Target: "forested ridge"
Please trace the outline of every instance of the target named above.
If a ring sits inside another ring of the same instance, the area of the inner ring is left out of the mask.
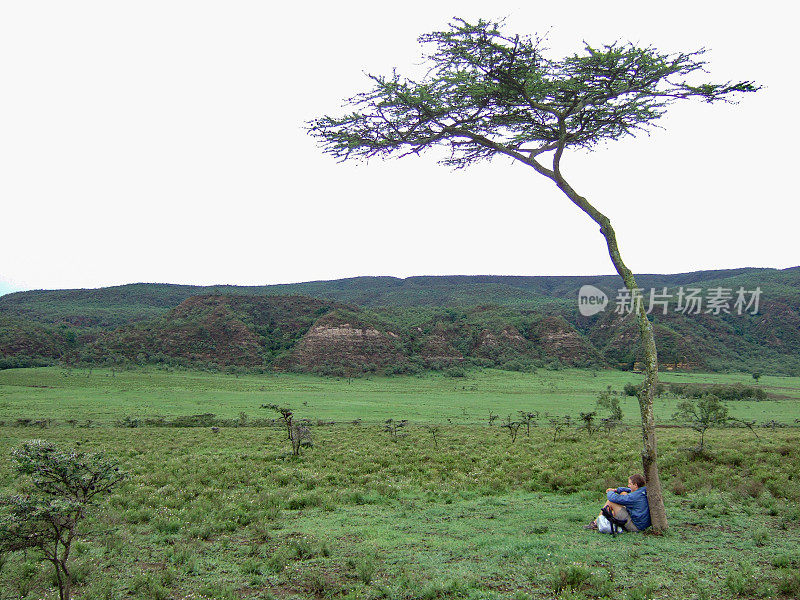
[[[19,292],[0,297],[0,366],[9,367],[59,363],[100,365],[154,363],[204,368],[290,370],[336,374],[368,372],[399,373],[430,369],[460,370],[472,365],[524,370],[542,367],[577,366],[634,369],[638,359],[637,327],[630,314],[620,314],[618,292],[622,285],[618,276],[422,276],[405,278],[368,277],[267,286],[196,286],[141,283],[86,290],[46,290]],[[666,275],[636,275],[646,300],[651,289],[670,298],[667,315],[659,304],[652,312],[662,368],[755,371],[780,374],[800,374],[800,267],[782,270],[749,268]],[[680,290],[699,289],[707,301],[717,288],[730,295],[726,311],[681,312],[677,303]],[[586,318],[578,311],[578,290],[588,284],[605,292],[610,302],[604,311]],[[757,315],[734,304],[738,290],[760,290]]]

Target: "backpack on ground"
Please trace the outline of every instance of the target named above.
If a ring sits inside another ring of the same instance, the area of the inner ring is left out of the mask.
[[[613,537],[618,533],[625,531],[624,527],[628,521],[624,519],[619,519],[614,516],[610,508],[605,505],[602,509],[600,514],[597,519],[597,525],[599,533],[610,533]]]

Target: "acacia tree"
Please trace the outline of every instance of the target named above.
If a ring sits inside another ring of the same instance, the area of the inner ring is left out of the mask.
[[[698,448],[699,453],[704,450],[704,435],[709,428],[722,426],[732,420],[729,416],[727,406],[715,395],[707,394],[696,400],[686,400],[679,403],[673,419],[686,421],[691,428],[700,433],[700,442]],[[752,423],[749,427],[752,432]]]
[[[436,146],[450,150],[439,162],[457,168],[498,156],[508,157],[552,181],[569,199],[599,226],[615,269],[634,298],[642,297],[633,275],[623,262],[610,220],[571,186],[561,169],[563,155],[570,149],[591,149],[603,142],[650,129],[674,101],[696,98],[709,102],[730,100],[735,93],[755,91],[759,88],[750,82],[726,83],[689,83],[704,71],[703,50],[675,54],[663,53],[654,48],[615,43],[597,48],[587,45],[582,53],[556,60],[546,57],[538,39],[504,33],[500,23],[481,20],[474,25],[458,18],[445,30],[422,35],[418,40],[432,50],[424,56],[431,68],[420,81],[403,77],[395,71],[391,76],[369,75],[373,87],[347,101],[353,111],[341,116],[324,116],[308,123],[308,132],[318,139],[324,151],[340,160],[416,155]],[[642,302],[634,302],[644,356],[645,381],[639,396],[643,437],[643,461],[654,529],[665,530],[667,525],[657,467],[657,453],[652,404],[657,381],[657,356],[653,330]]]
[[[0,552],[38,549],[44,559],[54,566],[60,600],[70,600],[73,580],[69,565],[71,547],[78,534],[77,527],[86,516],[88,508],[98,496],[107,493],[128,476],[113,461],[100,454],[63,450],[52,443],[40,440],[30,440],[13,450],[11,455],[17,475],[29,476],[33,487],[32,493],[0,498]]]

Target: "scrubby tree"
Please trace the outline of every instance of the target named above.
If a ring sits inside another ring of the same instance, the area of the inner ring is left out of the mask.
[[[384,431],[389,432],[392,440],[397,442],[399,430],[405,428],[408,424],[408,420],[396,420],[389,418],[391,419],[386,420],[384,426]]]
[[[288,438],[290,441],[292,438],[292,431],[293,411],[290,409],[285,407],[281,407],[275,404],[265,404],[260,407],[263,408],[275,411],[280,414],[285,426],[286,426]]]
[[[426,428],[431,435],[434,443],[434,448],[438,450],[438,444],[437,437],[440,432],[440,427],[437,425],[428,425]]]
[[[562,417],[549,417],[548,421],[550,425],[553,430],[553,442],[556,442],[558,437],[561,433],[563,431],[571,426],[572,419],[570,415],[566,415]]]
[[[727,406],[716,395],[708,394],[696,400],[686,400],[679,403],[673,418],[686,422],[692,428],[700,433],[700,443],[698,448],[701,452],[704,448],[704,435],[708,429],[724,425],[730,420]]]
[[[597,406],[602,409],[610,411],[609,418],[617,421],[621,421],[623,417],[620,400],[619,397],[613,394],[610,386],[599,394],[597,401]]]
[[[509,433],[511,439],[511,443],[514,443],[518,434],[520,427],[524,424],[520,421],[516,421],[512,420],[511,415],[508,415],[505,422],[500,426],[507,429]]]
[[[292,447],[292,454],[299,457],[301,447],[306,446],[313,447],[313,444],[310,431],[307,426],[302,423],[298,425],[293,422],[294,415],[291,409],[273,404],[265,404],[260,407],[279,412],[287,430],[287,435]]]
[[[537,39],[505,33],[500,23],[481,20],[473,24],[457,18],[446,30],[422,35],[418,40],[432,50],[426,55],[429,70],[421,80],[408,79],[395,72],[388,76],[370,75],[373,87],[349,100],[350,110],[342,116],[324,116],[308,123],[308,132],[319,140],[325,152],[340,160],[416,155],[436,146],[450,151],[439,162],[457,168],[495,157],[507,157],[547,178],[599,226],[613,264],[633,298],[641,295],[634,277],[623,261],[610,219],[573,188],[562,169],[562,160],[567,150],[591,150],[600,144],[651,129],[674,101],[695,98],[708,102],[729,101],[735,94],[755,91],[759,88],[751,82],[710,83],[698,81],[704,70],[703,50],[671,54],[625,42],[595,47],[587,44],[582,53],[559,59],[549,58]],[[643,436],[643,463],[654,530],[666,530],[667,524],[658,472],[653,400],[658,379],[657,353],[653,333],[643,302],[634,302],[644,357],[645,381],[639,396]]]
[[[595,422],[596,412],[592,411],[593,412],[580,412],[580,418],[583,423],[583,427],[587,432],[590,437],[595,432],[596,428]]]
[[[618,426],[620,422],[612,417],[601,418],[601,423],[603,427],[606,432],[606,434],[610,436],[612,430]]]
[[[73,580],[69,565],[70,551],[78,533],[78,525],[86,516],[88,506],[101,494],[108,492],[126,477],[115,462],[102,455],[62,450],[53,443],[32,439],[12,451],[13,468],[19,476],[28,476],[32,485],[30,493],[0,498],[0,552],[37,549],[43,558],[54,566],[60,600],[70,599]]]
[[[625,395],[632,397],[638,397],[641,391],[641,387],[636,385],[632,383],[625,383],[623,390]]]
[[[760,439],[757,432],[755,428],[757,421],[755,420],[750,420],[734,418],[731,417],[730,420],[733,422],[739,423],[743,426],[747,428],[753,434],[757,440]]]
[[[526,426],[526,434],[529,438],[531,425],[535,427],[537,426],[537,421],[539,417],[539,412],[537,411],[532,412],[526,411],[518,411],[519,419],[522,424]]]

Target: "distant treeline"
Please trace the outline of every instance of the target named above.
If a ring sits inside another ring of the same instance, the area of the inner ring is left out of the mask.
[[[769,399],[767,393],[762,387],[745,385],[739,382],[732,384],[685,384],[681,383],[659,384],[656,394],[660,396],[667,392],[672,395],[681,398],[698,399],[711,394],[724,401],[731,401],[752,400],[761,401]],[[624,393],[628,396],[638,396],[641,386],[630,383],[624,386]]]

